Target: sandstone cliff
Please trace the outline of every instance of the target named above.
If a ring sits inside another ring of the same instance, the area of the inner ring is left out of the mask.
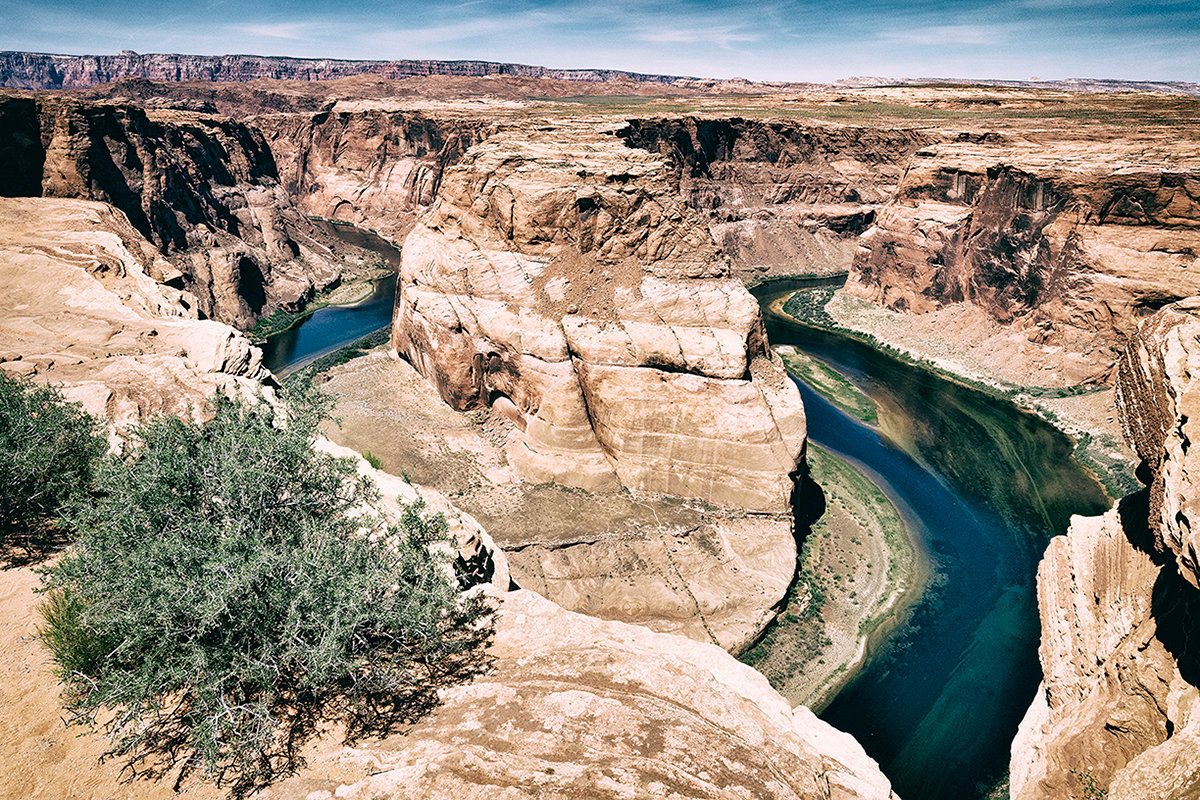
[[[918,151],[909,164],[894,200],[880,210],[874,226],[864,234],[847,286],[849,292],[887,307],[918,314],[956,303],[971,303],[1071,362],[1079,380],[1107,377],[1123,342],[1135,329],[1137,320],[1168,303],[1200,292],[1200,151],[1191,140],[1174,143],[1169,157],[1151,140],[1062,138],[1033,141],[1017,135],[963,134],[953,140]]]
[[[352,109],[339,105],[316,114],[261,116],[252,122],[265,136],[276,161],[282,185],[305,213],[362,225],[398,241],[411,229],[416,217],[433,204],[445,168],[494,130],[494,125],[481,118],[435,118],[419,112],[391,111],[380,108]]]
[[[334,283],[340,272],[337,245],[299,212],[278,181],[274,159],[261,133],[238,122],[181,112],[150,112],[134,107],[51,98],[10,95],[0,97],[0,196],[45,196],[101,200],[121,210],[142,236],[154,243],[173,267],[174,279],[195,296],[201,313],[243,329],[252,326],[260,315],[275,308],[295,308],[307,300],[315,289]]]
[[[911,153],[939,139],[938,134],[913,129],[836,126],[780,120],[770,121],[737,118],[715,119],[685,118],[631,119],[619,135],[630,144],[659,154],[671,165],[680,190],[690,206],[709,221],[710,230],[738,274],[748,279],[779,274],[844,272],[851,267],[859,235],[872,224],[877,208],[892,198]]]
[[[474,148],[444,175],[438,201],[407,237],[392,342],[457,410],[492,406],[512,419],[508,458],[527,478],[604,491],[620,487],[694,498],[756,511],[787,512],[806,430],[798,393],[768,348],[757,303],[733,277],[702,222],[674,193],[664,162],[586,125],[558,125],[532,131],[503,131]]]
[[[199,409],[213,392],[257,394],[271,374],[261,365],[261,354],[245,337],[223,323],[197,319],[196,297],[159,281],[171,275],[171,267],[116,208],[97,202],[46,198],[0,198],[0,369],[60,386],[69,399],[80,401],[91,413],[112,420],[118,431],[145,416],[157,413],[187,414]]]
[[[674,76],[637,73],[604,69],[554,69],[529,65],[475,61],[404,60],[382,61],[319,59],[245,55],[210,56],[173,54],[142,54],[126,51],[113,55],[65,55],[4,51],[0,55],[0,87],[39,89],[82,88],[127,77],[137,77],[166,81],[246,81],[265,78],[309,81],[330,79],[368,73],[392,79],[431,75],[474,76],[503,75],[590,82],[618,79],[641,82],[669,83],[679,79]]]
[[[1038,571],[1038,591],[1043,633],[1040,651],[1044,681],[1013,745],[1011,779],[1013,800],[1093,796],[1103,790],[1111,800],[1183,800],[1200,795],[1200,659],[1195,624],[1200,612],[1195,542],[1190,530],[1195,501],[1190,452],[1190,410],[1200,395],[1192,384],[1200,345],[1200,302],[1194,299],[1168,306],[1144,322],[1121,359],[1118,389],[1122,422],[1144,461],[1150,486],[1101,518],[1075,518],[1067,536],[1054,539]]]

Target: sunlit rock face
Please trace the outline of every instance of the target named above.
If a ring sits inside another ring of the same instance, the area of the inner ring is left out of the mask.
[[[705,226],[679,197],[662,160],[589,126],[564,124],[532,130],[504,130],[474,148],[444,174],[437,201],[406,238],[393,342],[455,409],[497,407],[515,422],[507,447],[510,461],[528,478],[596,490],[629,489],[672,494],[755,511],[786,512],[806,431],[798,393],[767,346],[757,303],[734,277]]]
[[[1192,411],[1200,396],[1193,381],[1200,363],[1200,301],[1191,299],[1168,306],[1144,321],[1122,355],[1119,367],[1118,394],[1121,418],[1128,437],[1143,459],[1148,488],[1127,498],[1102,518],[1075,518],[1067,535],[1053,540],[1039,569],[1038,588],[1042,627],[1041,660],[1045,679],[1013,745],[1011,779],[1013,800],[1082,796],[1092,785],[1113,800],[1183,800],[1200,795],[1200,640],[1195,637],[1200,611],[1195,539],[1192,530],[1196,493],[1191,442]]]
[[[1163,160],[1133,141],[1075,139],[1036,141],[996,134],[965,134],[918,151],[908,164],[894,200],[880,209],[873,227],[865,232],[846,287],[851,293],[893,309],[919,314],[963,301],[979,306],[996,320],[1024,331],[1030,340],[1058,354],[1084,377],[1103,378],[1110,373],[1125,339],[1135,331],[1138,319],[1167,303],[1200,293],[1200,184],[1197,180],[1200,158],[1190,143],[1179,143],[1171,159]]]
[[[263,132],[275,157],[282,184],[304,212],[329,219],[357,224],[399,241],[410,231],[417,217],[434,202],[445,168],[493,131],[496,125],[481,117],[433,117],[423,112],[391,110],[369,102],[340,101],[331,109],[312,114],[261,115],[252,123]]]
[[[61,387],[67,398],[79,401],[93,414],[112,421],[117,433],[149,415],[160,413],[188,415],[202,411],[208,397],[218,391],[249,396],[259,394],[270,375],[261,363],[261,352],[229,325],[197,318],[197,300],[191,294],[159,282],[174,269],[114,207],[99,202],[48,198],[0,198],[0,369]]]
[[[228,119],[177,111],[149,111],[131,106],[46,97],[0,95],[0,136],[6,155],[0,171],[0,195],[74,198],[102,201],[119,209],[142,236],[153,243],[175,270],[174,280],[194,296],[202,314],[244,329],[275,308],[295,308],[339,277],[335,243],[299,212],[278,181],[274,159],[260,132]]]
[[[802,707],[794,710],[760,675],[716,647],[622,623],[602,621],[565,611],[531,591],[502,594],[490,671],[470,684],[443,690],[439,707],[399,737],[313,754],[306,772],[263,793],[263,800],[336,797],[357,800],[387,796],[422,798],[611,798],[644,797],[728,800],[744,797],[807,800],[888,800],[894,798],[888,781],[853,738],[832,728]]]
[[[751,280],[778,275],[845,272],[852,265],[859,235],[873,223],[877,209],[892,198],[911,154],[941,138],[936,132],[913,129],[869,128],[780,119],[773,120],[677,117],[630,119],[618,134],[632,146],[649,150],[667,161],[684,199],[709,226],[713,236],[738,276]]]

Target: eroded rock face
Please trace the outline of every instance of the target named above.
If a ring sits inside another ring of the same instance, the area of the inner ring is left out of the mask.
[[[685,496],[756,511],[786,512],[806,430],[798,394],[767,345],[757,304],[730,272],[704,225],[673,191],[663,162],[589,126],[562,125],[535,131],[502,131],[474,149],[445,173],[438,201],[407,237],[392,342],[457,410],[495,405],[515,420],[507,457],[527,478],[598,490],[620,487]]]
[[[128,425],[154,413],[190,414],[203,408],[206,398],[217,391],[248,396],[258,394],[270,373],[261,365],[261,354],[244,336],[223,323],[197,319],[196,297],[155,280],[172,268],[114,207],[98,202],[44,198],[0,198],[0,369],[60,386],[67,398],[81,402],[90,413],[112,420],[118,432]]]
[[[803,707],[794,711],[763,677],[714,646],[564,611],[533,592],[521,591],[502,595],[491,671],[468,685],[444,690],[442,706],[402,736],[313,756],[305,774],[264,792],[264,800],[400,796],[416,798],[607,798],[630,797],[693,798],[857,798],[883,800],[893,797],[888,781],[852,738],[826,725]]]
[[[1200,794],[1200,643],[1195,634],[1200,612],[1195,543],[1189,528],[1196,492],[1191,476],[1189,412],[1200,396],[1191,381],[1200,344],[1200,301],[1193,299],[1168,306],[1144,322],[1121,358],[1118,388],[1120,415],[1129,439],[1144,459],[1152,484],[1100,518],[1074,518],[1068,535],[1053,540],[1038,571],[1038,587],[1042,629],[1040,655],[1045,679],[1013,745],[1011,783],[1013,800],[1086,796],[1091,785],[1113,800],[1184,800]]]
[[[921,313],[959,302],[974,303],[999,321],[1025,330],[1032,341],[1084,356],[1076,361],[1092,364],[1092,379],[1107,376],[1126,338],[1134,332],[1138,319],[1169,302],[1200,293],[1200,172],[1193,149],[1183,142],[1170,163],[1146,156],[1133,143],[1070,141],[1035,142],[992,134],[963,134],[956,139],[921,150],[911,159],[894,201],[881,208],[874,226],[864,234],[846,291],[893,309]]]
[[[42,97],[0,96],[0,162],[0,196],[42,196],[98,200],[119,208],[142,236],[154,243],[173,268],[173,278],[196,297],[200,312],[240,328],[250,328],[263,313],[278,308],[296,308],[340,275],[334,242],[300,213],[278,182],[274,160],[260,132],[236,122],[177,111],[150,112],[134,107]]]
[[[391,111],[376,107],[357,108],[355,103],[339,103],[333,109],[314,114],[261,116],[253,122],[265,134],[277,163],[282,184],[306,213],[365,226],[399,241],[411,228],[417,217],[434,202],[445,168],[494,129],[492,124],[481,118],[435,118],[413,111]]]
[[[82,88],[130,76],[165,81],[249,81],[257,79],[324,80],[367,73],[393,79],[431,75],[477,76],[502,75],[551,78],[587,82],[620,79],[658,83],[672,83],[676,77],[599,69],[555,69],[530,65],[476,61],[405,60],[381,61],[300,58],[246,55],[225,55],[143,54],[127,51],[112,55],[63,55],[6,51],[0,53],[0,86],[35,89]]]
[[[1124,353],[1119,366],[1118,401],[1127,438],[1133,445],[1150,473],[1150,518],[1157,551],[1170,553],[1178,562],[1180,574],[1194,586],[1200,586],[1200,488],[1196,482],[1200,474],[1200,454],[1191,450],[1200,416],[1200,298],[1192,298],[1166,307],[1145,322]]]
[[[909,155],[938,138],[936,134],[915,130],[849,127],[746,119],[669,118],[665,119],[632,119],[619,135],[631,145],[658,153],[671,165],[683,196],[709,223],[712,234],[738,274],[748,279],[779,274],[846,272],[852,264],[858,236],[873,223],[877,207],[892,199]]]

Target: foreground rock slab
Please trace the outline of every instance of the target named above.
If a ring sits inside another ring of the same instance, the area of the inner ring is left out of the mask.
[[[313,755],[306,773],[262,793],[262,800],[402,797],[417,798],[698,798],[886,799],[893,797],[887,780],[852,738],[831,728],[803,707],[794,711],[763,677],[714,646],[567,612],[531,591],[502,594],[491,672],[468,685],[444,691],[440,708],[401,737]]]

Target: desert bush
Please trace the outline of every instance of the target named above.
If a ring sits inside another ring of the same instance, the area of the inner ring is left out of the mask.
[[[57,516],[62,506],[89,490],[95,465],[105,451],[105,443],[98,423],[77,404],[66,401],[58,390],[21,378],[13,378],[0,369],[0,546],[18,532],[41,534],[47,521]]]
[[[358,474],[353,461],[319,454],[311,447],[327,406],[308,397],[279,425],[270,406],[217,399],[211,421],[200,425],[167,416],[138,427],[124,457],[108,459],[98,475],[98,497],[68,516],[79,537],[73,550],[44,574],[43,637],[68,688],[67,701],[79,722],[94,722],[103,710],[115,753],[136,769],[203,768],[206,776],[232,785],[235,795],[268,782],[298,766],[297,748],[321,719],[343,719],[352,733],[382,730],[424,712],[434,700],[438,683],[461,674],[486,633],[478,607],[460,599],[445,558],[431,545],[446,535],[445,519],[412,505],[397,525],[363,509],[378,491]]]

